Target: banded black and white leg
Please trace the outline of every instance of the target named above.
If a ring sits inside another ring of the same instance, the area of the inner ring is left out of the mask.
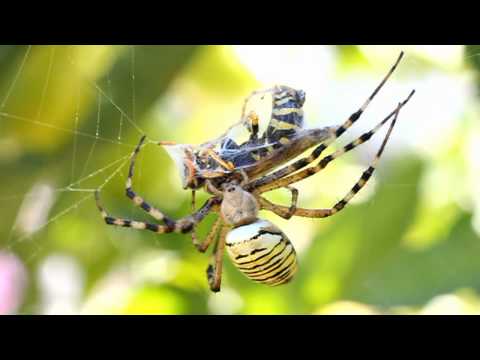
[[[141,140],[135,149],[131,159],[128,176],[126,182],[126,195],[135,205],[139,207],[146,212],[151,216],[158,221],[163,221],[167,225],[171,224],[172,220],[162,212],[156,208],[147,203],[142,197],[136,194],[132,187],[134,173],[135,163],[139,152],[144,143],[146,136],[142,136]]]
[[[291,186],[286,186],[285,188],[291,192],[291,204],[287,211],[284,215],[283,217],[288,220],[289,219],[294,215],[297,208],[298,199],[299,191],[295,188]]]
[[[195,225],[199,223],[212,211],[218,211],[219,205],[221,201],[220,199],[213,197],[207,200],[201,208],[193,214],[182,218],[178,220],[168,219],[164,225],[155,224],[147,222],[123,218],[113,217],[107,213],[101,204],[99,195],[99,191],[95,191],[95,195],[97,207],[101,214],[106,224],[123,227],[128,227],[140,230],[148,230],[159,234],[172,232],[185,234],[193,231]]]
[[[197,191],[193,190],[191,192],[191,212],[194,213],[196,209],[196,192]],[[197,246],[198,248],[199,243],[196,232],[196,228],[195,225],[191,233],[192,242],[196,248]]]
[[[277,189],[283,187],[285,187],[311,176],[321,171],[331,162],[346,153],[354,149],[358,146],[370,140],[375,133],[379,131],[390,118],[393,113],[395,121],[399,111],[408,101],[414,93],[414,91],[412,91],[406,100],[400,103],[393,112],[379,123],[370,131],[366,132],[356,139],[335,152],[321,159],[317,165],[305,168],[302,170],[288,176],[270,181],[270,182],[258,187],[254,192],[259,194]]]
[[[305,167],[320,157],[325,149],[342,135],[359,119],[370,103],[381,89],[393,73],[401,60],[404,54],[402,51],[398,58],[387,74],[377,87],[376,87],[372,93],[358,110],[350,115],[348,119],[340,126],[335,131],[332,137],[322,143],[323,144],[318,145],[308,157],[302,158],[289,165],[282,168],[268,175],[254,181],[249,186],[250,189],[256,189],[266,184],[291,174]],[[385,122],[389,120],[395,114],[394,110],[385,120]],[[401,104],[404,106],[410,98],[412,94]]]
[[[228,233],[231,229],[231,227],[223,224],[222,225],[219,230],[219,235],[217,240],[215,243],[210,262],[206,270],[208,283],[211,291],[215,292],[219,292],[221,287],[221,283],[223,266],[223,257],[225,250],[225,240]]]
[[[375,170],[379,160],[391,135],[392,131],[397,119],[401,107],[399,103],[396,111],[394,119],[393,119],[386,135],[374,159],[368,168],[362,174],[360,178],[345,197],[344,197],[331,208],[329,209],[313,209],[295,208],[292,215],[297,216],[313,218],[322,218],[332,216],[345,208],[348,203],[368,182]],[[282,217],[287,219],[292,216],[291,208],[275,204],[260,196],[256,197],[259,202],[262,209],[269,210]]]

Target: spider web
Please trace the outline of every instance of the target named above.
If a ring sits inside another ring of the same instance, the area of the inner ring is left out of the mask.
[[[13,200],[20,204],[19,210],[10,226],[8,237],[3,247],[6,251],[16,252],[16,247],[27,240],[29,245],[29,256],[22,261],[27,264],[39,255],[43,247],[41,243],[35,241],[35,237],[51,224],[61,220],[68,214],[87,204],[93,205],[93,193],[97,190],[101,190],[117,176],[121,174],[131,155],[135,145],[124,141],[124,134],[128,131],[133,131],[138,134],[138,138],[145,133],[135,120],[135,108],[136,104],[135,87],[135,47],[130,47],[130,75],[132,104],[130,114],[115,101],[111,93],[111,80],[107,68],[106,77],[106,89],[95,80],[91,80],[80,68],[78,64],[73,58],[69,58],[70,63],[68,67],[70,71],[80,78],[75,96],[75,108],[72,127],[63,126],[41,120],[48,92],[53,91],[50,86],[54,70],[56,46],[50,47],[47,70],[41,92],[38,96],[40,100],[36,113],[33,117],[29,117],[13,113],[6,110],[10,102],[15,98],[18,87],[19,81],[24,74],[31,58],[33,47],[28,45],[12,80],[0,104],[0,115],[3,125],[15,125],[15,123],[24,123],[31,127],[42,128],[57,133],[73,134],[71,146],[72,152],[70,178],[70,183],[58,187],[34,185],[28,192],[0,196],[0,203],[5,203]],[[86,87],[95,94],[96,114],[95,128],[89,131],[81,129],[80,118],[87,115],[81,113],[80,98],[80,87]],[[110,159],[106,165],[95,169],[91,169],[91,162],[98,152],[99,143],[109,144],[118,148],[118,158]],[[118,113],[117,133],[115,138],[102,135],[102,112],[107,108]],[[81,194],[80,198],[75,199],[71,204],[50,214],[50,210],[55,207],[55,203],[68,194]],[[93,140],[85,159],[81,162],[78,146],[80,138]],[[21,217],[23,212],[23,217],[30,215],[37,218],[36,223],[33,227],[23,224]],[[42,213],[39,222],[36,212]],[[44,199],[48,204],[40,205]]]
[[[62,184],[50,187],[50,196],[53,200],[42,208],[30,207],[35,214],[44,213],[42,221],[28,231],[21,231],[24,226],[19,220],[19,215],[31,199],[37,205],[44,196],[45,190],[34,188],[9,193],[8,189],[1,189],[0,206],[5,206],[13,202],[19,212],[10,223],[3,225],[9,228],[8,237],[2,244],[2,250],[16,252],[22,243],[28,247],[28,256],[22,256],[23,262],[28,264],[41,255],[44,248],[39,236],[52,225],[62,221],[70,214],[80,209],[88,208],[96,211],[92,193],[97,189],[103,190],[114,181],[118,181],[118,189],[123,190],[129,158],[140,136],[147,132],[136,122],[137,100],[136,69],[137,57],[135,47],[130,47],[124,55],[129,65],[125,75],[128,80],[124,84],[130,91],[129,102],[118,100],[112,90],[113,85],[108,70],[93,80],[79,68],[79,64],[72,60],[67,69],[81,77],[78,93],[72,97],[76,108],[68,124],[59,124],[42,121],[42,114],[46,111],[45,104],[48,95],[53,89],[52,78],[57,70],[54,63],[58,52],[56,47],[50,48],[47,63],[44,67],[45,77],[38,92],[39,104],[31,116],[9,111],[7,107],[19,97],[23,89],[18,86],[32,57],[33,47],[26,48],[7,88],[0,96],[0,130],[6,125],[22,123],[36,129],[45,129],[53,133],[72,135],[72,142],[68,145],[71,150],[71,165],[69,171],[69,180]],[[369,111],[369,119],[362,120],[362,124],[349,132],[349,140],[367,130],[375,120],[390,110],[391,100],[413,87],[418,89],[415,100],[402,113],[402,117],[416,125],[406,126],[403,118],[397,127],[389,148],[401,137],[402,125],[409,143],[424,143],[425,134],[432,134],[425,126],[432,123],[431,128],[436,128],[440,121],[433,116],[419,116],[421,108],[432,109],[425,100],[431,98],[427,90],[423,90],[419,84],[404,84],[400,87],[394,88],[394,79],[382,92]],[[327,125],[335,125],[341,121],[348,110],[353,110],[357,99],[345,99],[337,106],[326,106],[331,122]],[[91,122],[92,127],[82,126],[82,120],[86,115],[80,102],[81,87],[88,88],[93,94],[93,103],[90,107],[95,120]],[[100,145],[106,145],[116,150],[116,156],[103,160],[104,164],[98,165],[95,160],[101,153]],[[383,74],[385,65],[380,70],[376,77],[360,91],[365,96]],[[394,182],[388,184],[392,191],[402,191],[406,187],[411,187],[415,184]],[[365,157],[365,163],[369,161],[377,148],[374,144],[369,151],[361,150]],[[116,113],[115,121],[106,122],[105,110]],[[404,64],[411,62],[418,62],[418,67],[423,66],[416,58],[406,57]],[[88,140],[92,143],[84,150],[80,146],[81,140]],[[98,217],[97,226],[104,226],[99,213],[91,214]],[[417,134],[407,133],[408,129],[419,129]],[[337,89],[331,96],[336,98],[342,92]],[[382,98],[387,99],[386,108],[382,108]],[[374,199],[370,199],[369,206],[375,206]],[[332,113],[332,109],[339,109],[340,114]],[[375,106],[380,109],[377,116],[374,112]],[[310,116],[307,120],[312,126],[311,120],[315,116]],[[343,93],[348,94],[348,89],[341,89]],[[141,165],[136,176],[141,175]],[[383,64],[389,64],[390,57]],[[478,53],[469,57],[479,57]],[[55,206],[61,202],[62,207]],[[414,118],[408,114],[416,114]],[[387,162],[383,159],[382,164]]]

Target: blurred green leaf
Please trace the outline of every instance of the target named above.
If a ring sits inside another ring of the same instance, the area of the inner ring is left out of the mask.
[[[302,267],[298,281],[305,284],[299,286],[306,301],[311,305],[327,303],[340,298],[349,298],[355,294],[372,272],[376,272],[378,266],[384,262],[386,257],[399,246],[403,236],[412,221],[417,201],[417,185],[421,170],[421,164],[413,157],[407,157],[396,163],[395,168],[389,176],[382,181],[372,200],[367,203],[355,206],[350,206],[340,214],[330,220],[334,223],[328,229],[326,233],[317,235],[301,263]],[[388,183],[412,184],[400,192]]]
[[[365,279],[363,283],[352,292],[352,299],[381,306],[422,305],[436,295],[449,293],[461,288],[471,288],[480,291],[480,281],[478,277],[480,270],[480,238],[473,230],[471,226],[471,217],[464,213],[458,220],[444,240],[433,247],[425,250],[417,251],[400,247],[390,253],[381,265]]]

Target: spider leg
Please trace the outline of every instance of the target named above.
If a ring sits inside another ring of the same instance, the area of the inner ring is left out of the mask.
[[[262,210],[266,210],[270,211],[283,218],[289,220],[292,216],[297,215],[297,210],[298,190],[288,185],[287,189],[291,191],[292,195],[292,201],[290,207],[282,206],[271,202],[259,195],[256,196],[256,200],[257,200]],[[299,209],[300,212],[303,209]]]
[[[299,192],[298,191],[296,188],[289,186],[286,188],[290,190],[292,195],[292,199],[291,206],[290,206],[288,214],[287,213],[288,219],[294,214],[297,207],[298,197]]]
[[[340,126],[336,129],[331,138],[316,147],[310,156],[298,160],[293,163],[274,172],[251,183],[251,188],[257,188],[272,181],[274,181],[290,174],[306,166],[318,158],[326,148],[342,135],[342,134],[356,122],[367,108],[370,103],[380,90],[395,70],[403,56],[404,52],[401,52],[395,63],[384,78],[360,108],[355,112]],[[385,122],[396,114],[394,110],[385,120]],[[402,103],[402,106],[406,104],[410,97]]]
[[[95,196],[97,207],[103,217],[106,224],[124,227],[129,227],[140,230],[148,230],[157,233],[168,233],[172,232],[181,233],[187,233],[193,230],[194,226],[203,220],[207,216],[209,212],[215,209],[220,203],[219,199],[213,197],[207,200],[199,210],[193,214],[175,221],[175,220],[164,218],[165,225],[159,225],[141,221],[112,217],[106,212],[100,202],[99,191],[95,191]]]
[[[129,168],[129,172],[126,183],[126,194],[129,199],[131,199],[134,204],[142,209],[155,219],[159,221],[163,221],[167,224],[173,220],[170,219],[158,209],[150,205],[140,196],[135,193],[132,188],[132,181],[134,173],[135,162],[138,154],[147,136],[143,136],[135,149],[131,159],[130,167]]]
[[[196,247],[198,251],[204,253],[208,248],[212,242],[216,237],[218,233],[218,232],[222,225],[222,221],[220,216],[219,216],[214,223],[208,234],[206,238],[203,242],[197,242],[199,241],[195,238],[194,242],[194,246]]]
[[[382,143],[382,144],[370,166],[364,171],[360,178],[355,184],[346,196],[329,209],[310,209],[296,208],[293,213],[293,215],[298,216],[314,218],[322,218],[331,216],[342,210],[347,204],[366,184],[372,175],[382,154],[390,136],[397,119],[400,108],[400,104],[398,105],[396,114]],[[261,196],[257,197],[262,208],[271,211],[280,216],[286,218],[290,213],[290,208],[284,206],[273,204]]]
[[[294,214],[290,214],[290,208],[281,205],[275,204],[273,203],[261,196],[257,196],[256,198],[259,203],[261,209],[270,211],[283,218],[289,220],[292,216],[297,215],[296,212],[300,209],[296,207],[293,213]]]
[[[207,277],[208,281],[211,291],[216,292],[220,292],[223,263],[223,256],[225,248],[225,239],[227,234],[230,230],[230,226],[223,226],[220,231],[220,235],[218,239],[215,244],[210,263],[207,268]]]
[[[196,208],[196,191],[194,190],[192,190],[191,195],[191,212],[194,213]],[[196,227],[194,227],[191,233],[192,242],[194,245],[198,243],[198,240],[196,232]]]
[[[298,195],[298,190],[291,186],[284,187],[289,190],[292,194],[292,202],[290,207],[282,206],[274,204],[269,201],[263,197],[258,195],[255,197],[259,203],[261,209],[268,210],[287,220],[289,220],[295,213],[297,209]]]
[[[220,197],[223,196],[223,192],[221,191],[214,185],[212,183],[210,180],[206,180],[205,185],[205,187],[206,191],[212,194]]]
[[[359,137],[342,148],[331,154],[321,159],[317,165],[306,168],[298,172],[283,178],[278,179],[259,187],[254,191],[257,193],[261,193],[273,190],[278,188],[287,186],[293,183],[297,182],[313,175],[324,169],[329,163],[347,152],[368,141],[375,133],[379,131],[384,124],[389,120],[390,116],[388,116],[378,124],[376,127],[369,131],[363,134]],[[394,112],[394,119],[390,127],[390,129],[395,122],[401,107],[408,101],[415,91],[413,90],[405,101],[399,104]],[[388,140],[391,130],[389,130],[385,138],[384,143]]]
[[[290,186],[284,187],[289,190],[292,195],[291,204],[289,208],[280,206],[272,203],[262,197],[257,195],[256,198],[260,205],[262,209],[268,210],[273,212],[279,216],[287,220],[291,218],[295,214],[297,207],[298,197],[299,191],[295,188]]]
[[[247,174],[244,169],[240,169],[240,171],[239,172],[242,178],[241,183],[240,181],[240,186],[242,187],[248,184],[249,180],[249,178]]]

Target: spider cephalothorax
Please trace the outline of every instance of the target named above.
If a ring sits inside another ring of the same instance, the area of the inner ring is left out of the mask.
[[[251,223],[257,219],[259,208],[258,202],[252,194],[246,191],[239,185],[235,182],[231,183],[225,183],[223,186],[224,190],[223,195],[223,199],[220,210],[220,213],[224,222],[229,225],[236,226]]]
[[[222,260],[225,247],[236,267],[252,280],[269,285],[281,285],[291,280],[297,269],[297,257],[292,244],[286,235],[276,226],[270,222],[259,218],[259,210],[268,210],[286,219],[296,216],[319,218],[331,216],[344,209],[346,205],[366,184],[374,171],[395,124],[400,110],[409,100],[414,91],[387,116],[371,130],[329,155],[321,157],[323,151],[357,121],[395,69],[402,57],[402,52],[393,67],[361,107],[340,125],[314,129],[303,129],[303,108],[305,92],[284,86],[255,92],[247,98],[243,108],[240,125],[249,131],[247,139],[240,142],[230,136],[230,131],[218,138],[198,146],[161,142],[176,161],[185,187],[194,191],[202,188],[212,196],[201,207],[190,215],[178,220],[172,219],[156,208],[150,205],[132,190],[132,181],[136,157],[145,140],[145,135],[133,153],[126,185],[126,196],[163,225],[110,217],[100,204],[98,191],[96,195],[97,205],[107,224],[164,233],[170,232],[191,233],[194,245],[202,253],[213,243],[212,260],[207,269],[208,282],[212,291],[220,291]],[[390,126],[374,159],[347,194],[331,208],[321,209],[306,209],[297,207],[298,190],[290,186],[321,171],[332,161],[366,142],[390,120]],[[255,94],[272,94],[272,110],[265,132],[259,135],[259,116],[253,111],[245,115],[246,101]],[[280,188],[288,189],[293,196],[289,207],[275,204],[265,199],[261,194]],[[204,241],[198,242],[194,228],[211,212],[217,213],[218,217]],[[310,155],[296,160],[288,165],[278,168],[315,145]],[[194,195],[191,203],[194,210]]]

